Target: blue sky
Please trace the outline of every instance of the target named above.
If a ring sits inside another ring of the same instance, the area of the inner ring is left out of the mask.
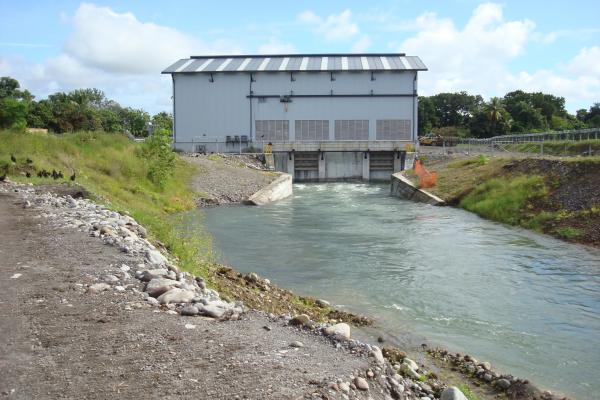
[[[194,54],[234,53],[399,52],[420,56],[430,70],[420,76],[420,94],[465,90],[485,97],[502,96],[508,91],[519,88],[565,96],[570,112],[600,101],[600,1],[520,1],[484,2],[468,0],[440,1],[366,1],[323,2],[240,1],[218,2],[179,1],[117,1],[94,2],[67,1],[45,2],[1,0],[0,5],[0,75],[13,76],[40,98],[55,91],[86,87],[99,87],[110,97],[125,105],[144,108],[152,112],[170,109],[170,79],[160,75],[160,70],[176,60]]]

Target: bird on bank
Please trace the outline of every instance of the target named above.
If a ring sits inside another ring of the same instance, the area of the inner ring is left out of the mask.
[[[71,181],[75,181],[76,177],[76,173],[74,171],[73,173],[70,177],[70,179]]]
[[[15,161],[17,161],[15,156],[13,155],[15,154],[11,154],[11,161],[15,163],[17,162]]]

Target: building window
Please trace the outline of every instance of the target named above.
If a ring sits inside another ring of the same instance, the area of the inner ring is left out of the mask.
[[[257,141],[274,142],[289,141],[289,120],[255,120],[255,136]]]
[[[295,120],[295,140],[298,141],[323,140],[329,140],[329,120]]]
[[[369,140],[369,120],[335,120],[335,140]]]
[[[389,119],[391,120],[377,120],[376,125],[376,140],[411,140],[411,121],[409,120]]]

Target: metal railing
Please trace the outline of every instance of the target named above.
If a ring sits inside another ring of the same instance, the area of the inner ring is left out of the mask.
[[[440,153],[447,154],[450,152],[463,151],[469,154],[474,153],[518,153],[547,155],[544,143],[548,144],[546,147],[552,146],[552,142],[565,142],[564,152],[555,155],[573,155],[572,152],[573,143],[587,141],[581,150],[577,155],[600,155],[600,142],[594,144],[594,141],[600,140],[600,128],[591,128],[576,130],[546,132],[525,134],[509,135],[504,135],[481,139],[475,138],[444,137],[440,139],[442,145],[434,146],[419,146],[422,151],[428,153]]]

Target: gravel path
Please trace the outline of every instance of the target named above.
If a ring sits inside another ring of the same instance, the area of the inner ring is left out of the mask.
[[[242,314],[238,320],[219,321],[205,316],[182,317],[180,308],[154,305],[144,300],[142,283],[124,272],[124,265],[135,266],[140,262],[139,255],[93,236],[85,226],[68,224],[65,216],[82,203],[66,197],[70,210],[57,201],[51,206],[38,206],[32,189],[21,186],[19,190],[27,192],[31,203],[27,203],[11,184],[0,184],[0,272],[3,276],[0,283],[0,396],[12,399],[107,399],[170,398],[219,399],[284,399],[321,398],[390,399],[390,388],[401,398],[422,398],[425,394],[418,385],[395,375],[389,365],[377,364],[364,344],[336,341],[308,330],[290,326],[287,319],[252,311]],[[89,289],[106,280],[107,273],[119,278],[106,290],[93,294]],[[369,385],[369,390],[362,390],[345,382]]]
[[[208,155],[189,156],[184,158],[189,162],[199,166],[200,172],[193,178],[192,185],[194,190],[202,194],[203,198],[199,202],[199,206],[216,205],[230,203],[240,203],[274,180],[277,175],[272,172],[257,169],[263,165],[254,158],[249,156],[212,154]]]

